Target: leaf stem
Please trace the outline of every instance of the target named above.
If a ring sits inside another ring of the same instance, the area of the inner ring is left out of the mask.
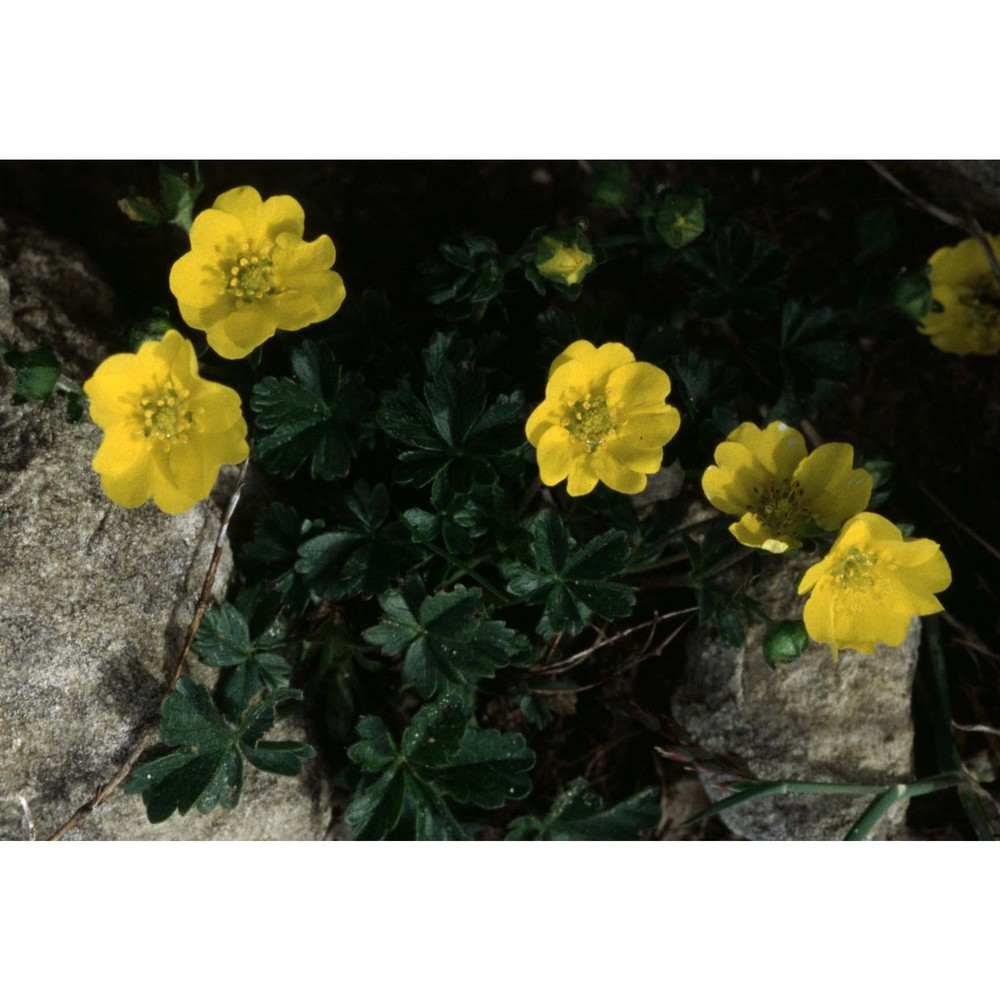
[[[463,563],[452,555],[432,542],[423,540],[422,544],[429,550],[478,583],[504,605],[512,603],[510,597],[506,595],[495,587],[479,573],[469,566]]]

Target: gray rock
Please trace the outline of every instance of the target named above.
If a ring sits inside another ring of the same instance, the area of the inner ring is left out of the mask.
[[[884,166],[910,187],[912,191],[937,207],[959,217],[975,216],[983,227],[995,233],[1000,227],[1000,160],[926,160],[901,163],[885,162]],[[956,232],[955,243],[964,238],[962,234]]]
[[[39,838],[51,834],[110,777],[129,753],[146,720],[158,712],[167,675],[177,655],[200,592],[221,519],[215,505],[203,503],[184,515],[169,517],[150,504],[134,512],[118,508],[106,499],[89,464],[100,440],[100,429],[87,421],[68,426],[61,401],[48,408],[10,405],[13,376],[0,364],[0,840],[26,837],[29,817]],[[0,223],[0,347],[31,348],[42,338],[52,344],[70,376],[82,380],[109,350],[94,331],[109,326],[111,294],[81,257],[30,230],[13,233]],[[175,817],[155,827],[147,822],[141,799],[118,792],[68,835],[68,839],[314,839],[324,837],[330,814],[318,766],[298,778],[279,778],[248,768],[243,800],[235,810]],[[215,597],[222,598],[233,566],[227,547],[216,578]],[[301,726],[287,721],[280,738],[304,739]],[[203,668],[199,679],[212,683],[216,672]]]
[[[713,752],[729,751],[744,758],[758,777],[768,780],[807,780],[873,784],[900,782],[912,777],[913,728],[911,714],[911,689],[919,646],[920,622],[915,618],[905,641],[898,649],[879,645],[871,656],[844,650],[834,664],[829,647],[811,642],[801,658],[772,671],[762,656],[763,624],[750,628],[745,649],[728,646],[706,629],[699,629],[690,641],[685,679],[674,699],[674,714],[694,742]],[[796,793],[750,801],[720,815],[731,830],[750,840],[842,839],[872,798]],[[804,600],[795,595],[797,583],[810,560],[801,558],[768,561],[769,573],[750,592],[773,618],[799,618]],[[900,803],[872,833],[873,839],[904,837],[905,803]],[[706,789],[714,801],[726,795],[706,782]]]

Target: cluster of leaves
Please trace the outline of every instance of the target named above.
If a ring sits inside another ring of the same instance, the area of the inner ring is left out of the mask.
[[[596,630],[628,630],[628,617],[651,614],[651,594],[695,593],[700,619],[735,647],[746,643],[751,624],[764,623],[764,657],[777,670],[802,655],[807,639],[799,621],[771,621],[742,589],[758,558],[736,544],[721,518],[689,531],[680,519],[714,447],[743,419],[810,419],[835,386],[853,377],[852,312],[810,294],[791,295],[788,260],[772,242],[740,221],[713,215],[710,194],[692,183],[670,186],[648,172],[611,162],[592,169],[590,218],[561,229],[539,226],[509,254],[489,235],[467,233],[445,244],[417,268],[418,285],[442,327],[432,333],[395,328],[401,354],[423,347],[419,372],[375,365],[369,344],[359,351],[360,366],[321,332],[283,337],[225,373],[245,395],[255,461],[275,499],[260,512],[237,553],[241,584],[230,601],[206,612],[194,652],[219,674],[213,694],[186,677],[164,701],[161,736],[168,752],[139,766],[128,790],[142,794],[153,822],[190,809],[232,808],[239,799],[244,765],[294,775],[313,752],[308,744],[263,739],[281,715],[300,704],[346,803],[344,817],[354,838],[462,839],[484,835],[523,839],[634,839],[660,823],[659,794],[648,773],[619,785],[610,803],[567,768],[534,777],[561,698],[599,688],[605,659],[587,654]],[[624,341],[643,359],[668,370],[683,426],[666,459],[675,460],[680,503],[641,504],[603,489],[571,506],[560,489],[541,490],[523,426],[554,355],[578,337]],[[558,237],[591,252],[598,270],[571,287],[548,279],[534,262],[541,242]],[[161,207],[133,195],[122,210],[141,221],[187,223],[200,184],[166,173]],[[617,276],[662,290],[612,330],[604,328],[603,307]],[[880,260],[897,238],[885,214],[859,222],[857,272]],[[47,358],[11,357],[23,398],[47,399],[57,384]],[[369,341],[388,328],[386,300],[360,296],[339,319]],[[916,276],[907,286],[884,284],[885,309],[913,309],[921,291]],[[559,645],[576,650],[542,682]],[[536,292],[563,300],[562,309],[540,302]],[[676,563],[681,571],[663,579],[655,571]],[[578,685],[584,669],[599,683]],[[152,317],[149,336],[168,318]]]

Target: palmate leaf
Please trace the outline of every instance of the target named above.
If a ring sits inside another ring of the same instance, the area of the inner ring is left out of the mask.
[[[780,252],[771,244],[746,232],[741,228],[730,226],[718,231],[709,242],[702,241],[684,252],[699,290],[692,300],[692,309],[706,317],[721,316],[733,310],[758,311],[772,305],[776,285],[782,275],[784,260]]]
[[[355,451],[349,427],[365,420],[370,394],[363,387],[360,376],[345,372],[335,361],[331,350],[312,341],[306,341],[293,352],[292,359],[294,379],[268,377],[254,387],[250,404],[257,417],[257,425],[260,433],[255,448],[255,455],[269,472],[290,478],[305,465],[313,479],[329,480],[347,475]]]
[[[527,652],[527,640],[502,623],[485,617],[481,590],[458,585],[453,591],[426,596],[418,580],[409,580],[402,589],[390,591],[379,600],[384,613],[381,622],[367,631],[365,637],[369,643],[379,646],[384,654],[391,656],[404,653],[403,678],[413,684],[422,697],[429,697],[450,687],[466,687],[483,678],[492,678],[496,672]]]
[[[466,839],[467,835],[445,799],[489,809],[499,808],[506,801],[525,797],[532,787],[528,773],[536,758],[520,734],[471,728],[468,710],[460,698],[450,693],[421,708],[413,717],[402,738],[398,749],[382,720],[372,716],[363,717],[356,728],[361,739],[349,748],[348,755],[366,774],[379,777],[356,793],[345,814],[356,839],[382,839],[402,824],[405,816],[416,840]]]
[[[240,717],[247,706],[261,689],[274,690],[288,686],[291,670],[290,663],[274,651],[285,644],[283,627],[275,626],[253,636],[243,609],[227,604],[206,611],[193,645],[194,653],[207,665],[224,669],[216,695],[227,718],[234,721]],[[253,617],[253,608],[246,604],[245,611]],[[270,619],[265,615],[264,627],[270,626]]]
[[[632,588],[606,579],[624,570],[630,554],[625,534],[620,531],[608,531],[573,552],[573,541],[561,519],[554,512],[546,510],[534,515],[527,525],[533,540],[530,548],[535,561],[534,568],[516,562],[500,566],[511,593],[533,604],[545,604],[545,610],[538,627],[538,632],[549,639],[562,632],[575,636],[594,614],[606,620],[627,615],[635,604],[635,597]]]
[[[400,455],[395,477],[399,481],[421,486],[446,474],[456,490],[467,490],[477,483],[491,486],[497,479],[495,460],[520,448],[523,444],[524,400],[519,393],[499,397],[488,407],[485,376],[474,368],[461,366],[446,358],[448,342],[439,337],[425,354],[425,365],[431,365],[421,399],[406,380],[395,390],[386,394],[377,415],[378,426],[389,436],[407,447]]]
[[[256,522],[253,538],[244,544],[239,553],[241,566],[250,578],[272,582],[277,591],[295,606],[301,606],[308,598],[300,579],[296,575],[294,566],[297,559],[299,546],[325,526],[322,520],[303,520],[293,507],[274,501],[265,509]]]
[[[191,677],[179,678],[175,690],[164,699],[160,735],[164,743],[177,749],[162,757],[138,764],[126,789],[126,793],[142,795],[150,822],[162,822],[176,811],[183,815],[195,806],[204,814],[218,806],[231,810],[238,803],[242,787],[244,758],[260,769],[283,775],[293,775],[301,772],[303,761],[314,756],[313,748],[306,744],[290,741],[265,741],[261,738],[274,724],[277,704],[291,700],[301,700],[302,692],[285,688],[270,693],[249,710],[238,727],[230,726],[217,710],[206,690]]]
[[[637,840],[643,831],[656,827],[661,817],[658,789],[650,787],[613,806],[605,808],[602,798],[590,788],[585,778],[576,778],[555,801],[544,819],[521,817],[511,823],[506,839],[515,840],[531,839],[542,840]]]
[[[415,551],[407,539],[403,527],[397,523],[385,524],[390,511],[390,501],[385,485],[378,484],[372,489],[362,480],[355,485],[345,500],[348,511],[347,523],[336,525],[332,530],[309,539],[299,547],[294,569],[302,578],[314,598],[320,600],[337,600],[350,594],[374,595],[384,592],[395,577],[401,574],[403,564]]]

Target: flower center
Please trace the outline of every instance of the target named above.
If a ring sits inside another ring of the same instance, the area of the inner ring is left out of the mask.
[[[779,534],[796,535],[811,521],[811,512],[800,504],[804,491],[797,480],[784,479],[762,490],[755,486],[753,490],[755,497],[754,502],[747,507],[748,511],[753,514],[770,530]]]
[[[271,251],[270,245],[266,245],[258,251],[253,249],[249,242],[244,242],[241,252],[230,267],[227,292],[236,298],[237,304],[254,302],[274,293],[275,289],[272,273],[273,261],[269,255]]]
[[[875,577],[872,570],[878,561],[878,556],[874,553],[865,553],[852,546],[847,549],[847,554],[837,563],[832,571],[832,575],[842,589],[872,589],[875,585]]]
[[[561,421],[574,438],[582,443],[592,452],[603,443],[606,436],[613,428],[612,416],[604,397],[596,398],[589,392],[582,398],[569,406],[566,417]]]
[[[173,380],[169,378],[157,389],[156,394],[142,397],[140,403],[142,414],[144,435],[147,439],[147,446],[152,449],[154,442],[161,442],[164,450],[168,452],[173,444],[187,444],[186,432],[192,427],[194,414],[190,409],[187,402],[190,392],[186,388],[174,386]]]

